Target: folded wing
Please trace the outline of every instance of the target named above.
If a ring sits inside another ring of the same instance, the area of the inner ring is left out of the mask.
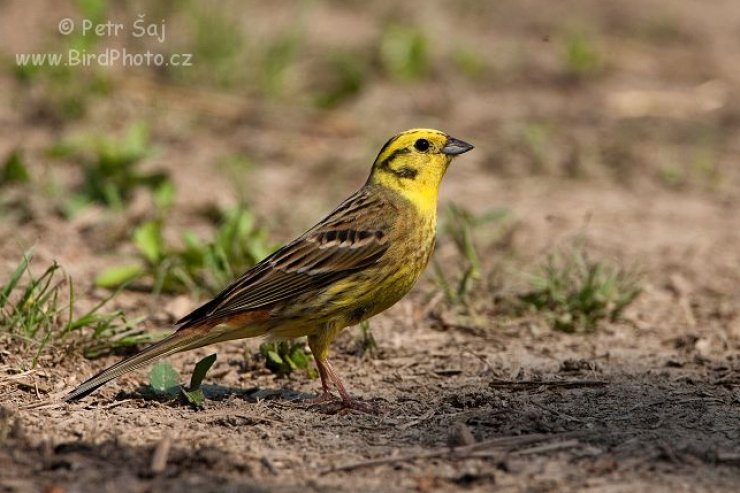
[[[316,292],[349,275],[379,262],[389,247],[389,239],[386,233],[396,218],[388,214],[387,204],[383,205],[383,199],[369,196],[365,190],[361,190],[344,202],[323,221],[294,241],[280,249],[248,271],[213,299],[177,322],[180,329],[198,325],[212,325],[248,311],[265,309],[276,303],[309,293]],[[381,207],[385,208],[385,215],[378,212]]]

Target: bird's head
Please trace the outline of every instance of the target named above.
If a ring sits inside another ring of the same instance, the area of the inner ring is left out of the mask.
[[[429,129],[413,129],[398,134],[392,138],[383,146],[374,163],[367,183],[384,186],[401,194],[411,201],[418,209],[435,209],[440,183],[453,158],[472,149],[472,145],[449,136],[441,131]]]

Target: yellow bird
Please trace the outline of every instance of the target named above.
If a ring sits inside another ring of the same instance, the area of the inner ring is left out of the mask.
[[[412,287],[426,266],[435,245],[437,197],[441,181],[454,157],[473,149],[472,145],[432,129],[412,129],[394,136],[383,146],[374,162],[367,182],[318,224],[250,269],[214,298],[177,322],[177,331],[163,340],[108,368],[86,381],[64,397],[65,402],[82,398],[109,381],[161,357],[223,341],[267,335],[279,339],[307,336],[320,375],[323,392],[314,402],[332,401],[331,383],[337,388],[345,407],[363,408],[353,401],[328,358],[330,343],[343,328],[356,324],[385,310],[401,299]]]

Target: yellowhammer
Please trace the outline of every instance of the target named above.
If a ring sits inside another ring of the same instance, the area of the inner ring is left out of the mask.
[[[452,159],[456,156],[471,150],[473,146],[436,130],[414,129],[396,135],[385,144],[375,160],[367,182],[318,224],[250,269],[214,298],[179,321],[177,331],[161,341],[97,374],[65,396],[64,401],[80,399],[120,375],[143,366],[157,358],[223,341],[266,335],[278,339],[306,336],[319,370],[323,392],[315,401],[331,400],[330,383],[335,385],[346,407],[355,407],[354,403],[328,358],[330,343],[343,328],[360,322],[389,308],[408,292],[427,265],[435,243],[437,198],[440,183]]]

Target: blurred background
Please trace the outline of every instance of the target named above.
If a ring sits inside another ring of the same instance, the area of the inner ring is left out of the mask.
[[[732,199],[738,178],[731,158],[737,150],[739,60],[733,56],[738,44],[738,17],[733,1],[715,2],[709,10],[699,2],[620,2],[609,5],[590,2],[459,2],[302,2],[266,7],[258,2],[111,2],[85,0],[32,6],[17,0],[0,4],[3,59],[0,154],[7,160],[17,155],[30,170],[37,188],[69,214],[84,202],[109,203],[121,200],[91,189],[80,196],[82,155],[93,160],[107,138],[112,153],[130,151],[127,167],[146,174],[164,174],[176,186],[176,201],[189,204],[250,202],[269,214],[286,212],[300,225],[345,195],[348,189],[359,184],[377,150],[392,133],[411,127],[436,127],[475,143],[478,149],[453,171],[443,195],[478,209],[503,205],[502,191],[525,178],[542,178],[546,188],[604,183],[637,193],[657,189],[681,193],[704,193],[718,199]],[[124,185],[125,200],[156,184],[135,179]],[[22,58],[31,54],[61,54],[61,65]],[[64,19],[72,20],[71,33],[62,35]]]
[[[363,182],[377,150],[394,133],[412,127],[435,127],[475,144],[477,150],[454,163],[442,191],[443,208],[452,203],[452,220],[482,224],[484,265],[514,257],[527,264],[574,236],[627,263],[653,256],[640,267],[667,279],[666,262],[680,265],[687,255],[708,254],[728,240],[713,233],[732,234],[723,222],[737,199],[740,107],[738,103],[740,16],[734,1],[713,2],[711,10],[699,2],[621,1],[616,3],[507,1],[361,2],[310,1],[266,6],[258,2],[113,2],[84,0],[31,5],[21,1],[1,2],[0,153],[3,169],[0,203],[4,241],[0,250],[10,269],[32,244],[45,260],[59,259],[74,277],[89,279],[123,257],[162,265],[169,242],[197,250],[220,223],[237,228],[223,256],[238,272],[311,223]],[[143,274],[132,260],[99,283],[110,288]],[[197,286],[205,273],[175,282],[160,272],[158,283]],[[737,265],[735,257],[715,254],[721,276]],[[233,275],[226,266],[221,276],[208,282],[212,292]],[[199,258],[196,270],[220,260]]]
[[[0,331],[31,352],[6,354],[13,365],[61,362],[71,341],[87,357],[101,356],[149,338],[134,327],[164,328],[282,243],[300,233],[363,183],[378,149],[395,133],[413,127],[434,127],[477,146],[451,166],[442,188],[438,249],[428,273],[407,301],[371,322],[383,358],[390,361],[409,348],[419,368],[445,366],[445,355],[463,345],[480,359],[459,359],[463,372],[482,363],[497,376],[529,376],[560,358],[614,357],[631,370],[651,365],[707,372],[701,361],[721,361],[732,367],[740,341],[737,297],[740,293],[740,221],[737,214],[740,186],[740,2],[729,0],[622,0],[618,2],[502,0],[236,2],[83,0],[51,2],[0,1],[0,286],[17,291],[14,279],[29,279],[36,292],[47,293],[61,264],[66,285],[75,282],[74,323],[63,325],[47,301],[4,308]],[[375,344],[367,326],[359,334],[340,338],[338,354],[346,368]],[[243,387],[258,363],[245,349],[246,367],[231,366],[233,385]],[[350,386],[378,394],[389,391],[387,385],[363,387],[363,377],[349,370]],[[48,380],[61,388],[81,376],[62,373]],[[486,435],[509,425],[490,424],[472,431]],[[718,420],[738,415],[736,408],[716,413]],[[83,359],[86,373],[104,364]],[[562,334],[593,333],[591,338],[571,339]]]

